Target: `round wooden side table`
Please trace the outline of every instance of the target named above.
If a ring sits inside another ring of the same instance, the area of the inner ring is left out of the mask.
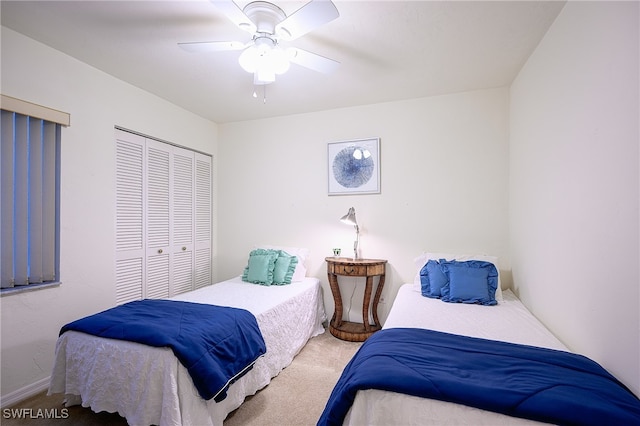
[[[328,278],[335,305],[335,310],[329,325],[329,329],[332,335],[343,340],[360,342],[365,340],[375,332],[382,328],[378,318],[377,308],[384,285],[387,260],[377,259],[357,259],[338,257],[326,257]],[[364,322],[360,323],[342,320],[343,310],[342,298],[338,282],[338,276],[366,277],[362,313]],[[374,277],[379,275],[379,280],[371,307],[371,311],[373,319],[373,324],[369,324],[369,311]]]

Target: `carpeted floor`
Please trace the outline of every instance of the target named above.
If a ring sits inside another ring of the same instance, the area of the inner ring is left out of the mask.
[[[270,384],[255,395],[247,398],[241,407],[230,413],[223,426],[295,426],[315,425],[333,388],[346,364],[360,347],[361,343],[347,342],[335,338],[328,331],[310,340],[289,366],[273,379]],[[90,409],[77,406],[69,408],[65,418],[58,418],[54,420],[48,420],[57,426],[127,425],[126,420],[116,414],[104,413],[94,413]],[[34,416],[39,409],[57,409],[62,417],[62,395],[47,396],[44,392],[10,408],[16,409],[23,408],[31,410]],[[27,419],[7,418],[3,408],[2,426],[47,424],[47,420],[36,418]]]

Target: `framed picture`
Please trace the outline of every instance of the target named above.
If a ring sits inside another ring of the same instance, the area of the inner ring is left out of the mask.
[[[331,143],[328,144],[328,195],[336,195],[375,194],[380,193],[380,138],[371,138]]]

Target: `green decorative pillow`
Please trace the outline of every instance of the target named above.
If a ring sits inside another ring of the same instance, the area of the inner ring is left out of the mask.
[[[275,250],[255,249],[250,253],[247,267],[246,267],[242,276],[242,280],[248,282],[265,285],[269,285],[273,284],[275,263],[279,255],[279,252]]]
[[[279,255],[275,262],[275,266],[273,274],[273,284],[278,285],[283,285],[292,283],[292,278],[298,262],[298,257],[290,255],[284,251],[280,250]]]

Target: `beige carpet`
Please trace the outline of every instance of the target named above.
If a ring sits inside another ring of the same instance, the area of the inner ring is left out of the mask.
[[[290,365],[272,380],[270,384],[255,395],[247,398],[241,407],[229,415],[225,421],[223,426],[282,426],[315,425],[333,388],[346,364],[362,343],[347,342],[335,338],[326,330],[325,333],[310,340]],[[77,406],[69,408],[68,417],[48,421],[58,426],[126,425],[126,421],[116,414],[102,413],[93,413],[90,409]],[[35,413],[40,409],[62,409],[62,395],[47,396],[43,392],[12,407],[31,409]],[[3,416],[1,420],[2,426],[48,424],[46,419],[25,419],[7,418]]]
[[[337,339],[326,330],[325,333],[310,340],[290,365],[284,370],[265,388],[245,401],[243,405],[227,417],[224,426],[264,426],[315,425],[323,410],[327,400],[344,367],[362,343],[347,342]]]

